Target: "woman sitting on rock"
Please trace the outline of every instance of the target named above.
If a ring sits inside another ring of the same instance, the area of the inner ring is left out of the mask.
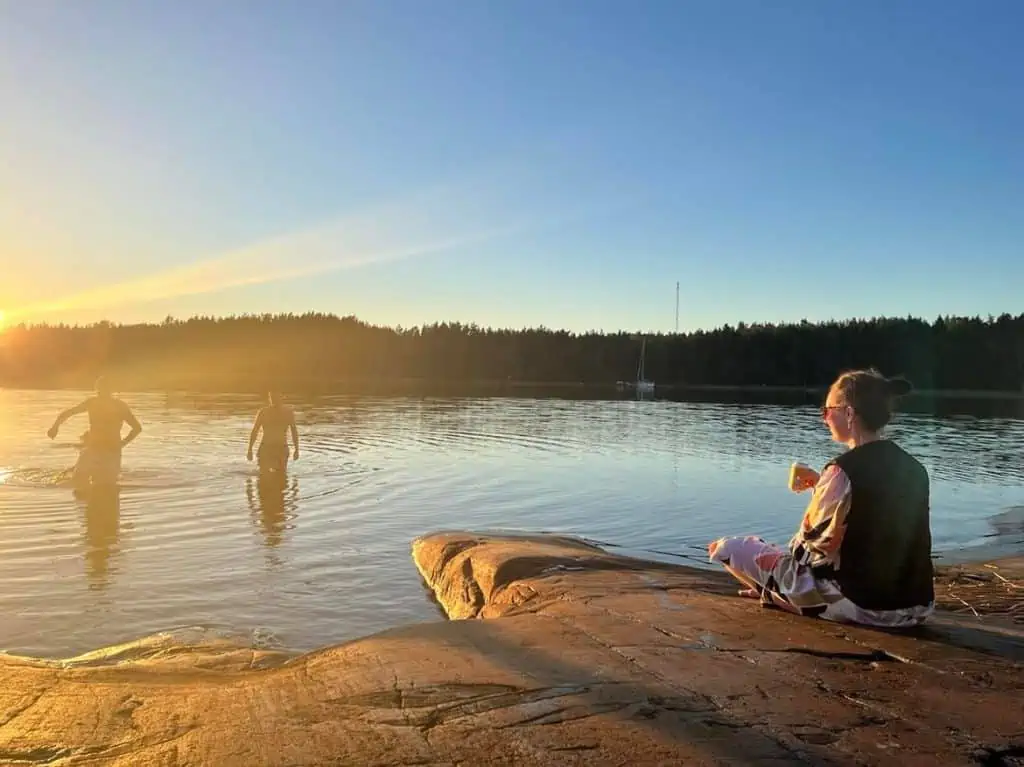
[[[807,486],[813,486],[813,494],[800,526],[786,550],[754,536],[722,538],[709,544],[709,556],[749,588],[739,592],[794,613],[833,620],[887,627],[909,627],[923,622],[934,610],[933,576],[929,516],[929,477],[920,462],[880,433],[891,418],[893,401],[912,389],[907,380],[886,378],[873,369],[843,373],[831,386],[821,414],[834,440],[850,448],[827,464],[820,476],[810,469]]]

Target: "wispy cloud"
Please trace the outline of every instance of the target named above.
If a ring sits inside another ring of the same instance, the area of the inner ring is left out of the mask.
[[[7,309],[7,321],[89,310],[106,311],[120,307],[298,278],[376,263],[432,254],[513,234],[538,223],[537,216],[512,214],[510,207],[495,200],[491,190],[468,184],[457,187],[432,189],[400,202],[342,216],[314,227],[255,243],[198,261],[46,301]]]

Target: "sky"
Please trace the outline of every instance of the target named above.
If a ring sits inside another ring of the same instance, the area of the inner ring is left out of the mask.
[[[295,0],[212,0],[203,3],[144,0],[0,0],[0,309],[8,322],[158,321],[169,315],[323,311],[402,327],[449,320],[505,327],[672,331],[678,281],[680,330],[732,324],[896,315],[997,314],[1024,310],[1024,48],[1024,3],[902,0],[650,0],[632,3],[603,0]]]

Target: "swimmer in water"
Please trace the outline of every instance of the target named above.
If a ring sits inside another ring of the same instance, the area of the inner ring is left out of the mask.
[[[96,394],[77,405],[60,413],[47,433],[51,439],[55,439],[62,424],[74,415],[88,413],[90,428],[83,436],[78,461],[74,470],[75,489],[82,489],[90,485],[116,485],[120,475],[122,450],[141,433],[142,427],[128,405],[114,396],[106,380],[101,378],[96,381]],[[125,422],[129,425],[130,431],[123,439],[120,432]]]
[[[249,437],[247,456],[248,461],[253,461],[253,446],[261,430],[263,434],[257,453],[259,469],[261,473],[285,473],[289,455],[287,435],[290,430],[293,444],[292,460],[297,460],[299,456],[299,439],[293,411],[280,402],[280,394],[272,391],[268,396],[268,405],[258,412]]]

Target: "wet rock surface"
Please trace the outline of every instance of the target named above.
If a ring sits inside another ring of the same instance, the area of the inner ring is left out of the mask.
[[[414,542],[413,558],[444,612],[458,620],[409,626],[300,656],[243,649],[209,640],[187,644],[150,641],[64,662],[0,656],[0,765],[408,765],[1018,764],[1024,745],[1024,638],[1018,624],[982,616],[945,614],[914,635],[899,635],[790,616],[736,596],[732,581],[718,573],[618,557],[574,539],[545,536],[485,536],[453,533],[427,536]]]

